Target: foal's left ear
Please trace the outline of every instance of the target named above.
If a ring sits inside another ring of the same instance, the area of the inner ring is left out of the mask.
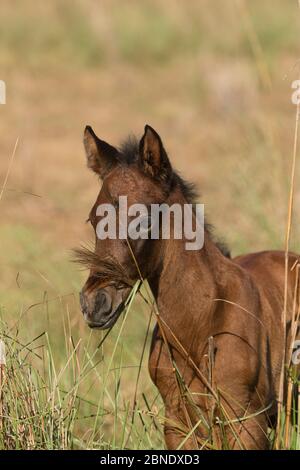
[[[139,146],[140,162],[142,166],[143,171],[150,176],[159,179],[163,180],[167,180],[171,176],[172,170],[167,154],[164,148],[160,137],[154,129],[148,125],[145,126],[144,134],[140,142]]]
[[[86,153],[87,159],[87,166],[92,169],[95,173],[99,174],[101,178],[104,178],[105,174],[112,168],[117,164],[117,159],[118,153],[117,149],[104,141],[99,139],[90,126],[86,126],[84,133],[84,145]]]

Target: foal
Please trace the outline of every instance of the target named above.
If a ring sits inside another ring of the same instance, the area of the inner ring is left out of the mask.
[[[200,448],[210,442],[234,449],[265,449],[268,445],[267,431],[269,423],[275,419],[284,346],[281,320],[284,298],[285,265],[283,252],[271,251],[249,254],[232,259],[214,241],[206,225],[203,249],[196,251],[185,250],[185,239],[176,239],[172,230],[170,239],[142,240],[96,239],[95,253],[80,252],[79,257],[92,269],[81,294],[81,307],[89,327],[105,329],[113,326],[123,309],[133,283],[141,277],[147,279],[154,295],[158,311],[158,323],[154,329],[149,360],[150,376],[159,390],[165,405],[165,423],[164,430],[166,445],[169,449],[175,449],[183,443],[185,449]],[[141,142],[129,141],[119,150],[99,139],[90,127],[86,127],[84,139],[88,167],[98,174],[102,181],[102,186],[89,216],[90,221],[95,230],[101,217],[97,213],[97,207],[108,202],[116,207],[117,217],[121,217],[118,201],[119,196],[128,196],[128,205],[142,203],[149,207],[152,203],[183,204],[194,202],[194,193],[172,168],[160,137],[150,126],[146,126]],[[295,273],[291,268],[299,258],[294,254],[289,254],[287,301],[287,328],[291,322]],[[114,275],[108,259],[115,260],[119,275]]]

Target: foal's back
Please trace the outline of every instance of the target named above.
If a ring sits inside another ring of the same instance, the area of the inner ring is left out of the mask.
[[[248,254],[236,257],[233,261],[250,273],[257,285],[262,287],[266,295],[271,294],[277,298],[280,297],[283,303],[284,297],[285,273],[285,253],[282,251],[264,251],[260,252]],[[290,251],[288,261],[288,301],[291,301],[293,298],[296,279],[296,263],[300,260],[300,256]]]
[[[250,274],[256,286],[260,291],[263,303],[266,307],[263,312],[263,320],[273,341],[280,331],[281,316],[284,306],[285,274],[285,253],[282,251],[263,251],[261,252],[244,255],[236,257],[233,261],[239,265]],[[296,279],[296,266],[300,259],[300,255],[290,252],[288,257],[287,286],[287,340],[289,345],[289,333],[292,315],[295,308],[294,303]],[[300,293],[297,290],[297,301]]]

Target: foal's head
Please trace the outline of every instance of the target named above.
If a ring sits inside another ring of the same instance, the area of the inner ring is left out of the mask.
[[[119,205],[119,196],[127,196],[128,206],[139,203],[148,207],[152,204],[159,204],[170,201],[175,193],[183,193],[188,191],[187,186],[182,187],[182,181],[172,169],[168,157],[158,134],[150,126],[146,126],[144,134],[139,143],[134,140],[130,140],[119,150],[98,138],[89,126],[85,128],[84,139],[88,167],[97,173],[102,181],[102,187],[90,212],[88,219],[92,225],[96,234],[97,226],[103,219],[103,214],[99,215],[98,206],[105,204],[111,204],[115,209],[117,227],[120,219],[128,214],[121,214],[122,209]],[[117,238],[100,239],[96,236],[95,251],[79,250],[78,259],[90,267],[90,273],[81,293],[81,305],[84,316],[90,326],[104,329],[112,326],[124,308],[124,304],[135,281],[139,280],[141,273],[144,278],[148,276],[149,265],[153,270],[153,253],[158,248],[160,240],[144,239],[119,239],[117,229]],[[148,216],[145,221],[146,229],[151,226],[151,220]],[[128,216],[128,223],[132,218]]]

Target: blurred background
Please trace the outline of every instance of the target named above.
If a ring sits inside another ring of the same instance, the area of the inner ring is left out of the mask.
[[[72,248],[93,239],[91,228],[84,223],[99,189],[98,180],[86,167],[82,136],[85,125],[89,123],[100,137],[117,146],[130,132],[140,137],[147,122],[160,133],[175,168],[198,185],[209,221],[214,225],[216,234],[228,244],[234,256],[249,251],[284,248],[296,108],[291,101],[292,81],[299,78],[299,30],[300,12],[297,0],[236,0],[229,1],[185,0],[72,0],[44,2],[29,0],[1,0],[0,79],[7,83],[7,105],[0,105],[0,174],[2,187],[11,162],[9,177],[0,201],[0,283],[2,320],[12,325],[21,317],[22,327],[18,333],[25,343],[47,330],[58,364],[62,361],[63,323],[66,317],[74,336],[95,345],[99,343],[100,333],[87,331],[78,304],[78,294],[86,275],[70,262]],[[123,365],[135,367],[143,344],[148,316],[142,304],[137,303],[130,314],[122,337]],[[299,250],[299,209],[300,197],[299,172],[296,168],[295,211],[292,246]],[[132,394],[133,374],[129,369],[119,385],[124,400]],[[142,371],[140,391],[154,393],[145,365]],[[99,385],[95,377],[83,393],[91,400],[96,400]],[[119,332],[116,327],[105,346],[107,355]],[[11,157],[17,137],[19,141],[13,163]]]

